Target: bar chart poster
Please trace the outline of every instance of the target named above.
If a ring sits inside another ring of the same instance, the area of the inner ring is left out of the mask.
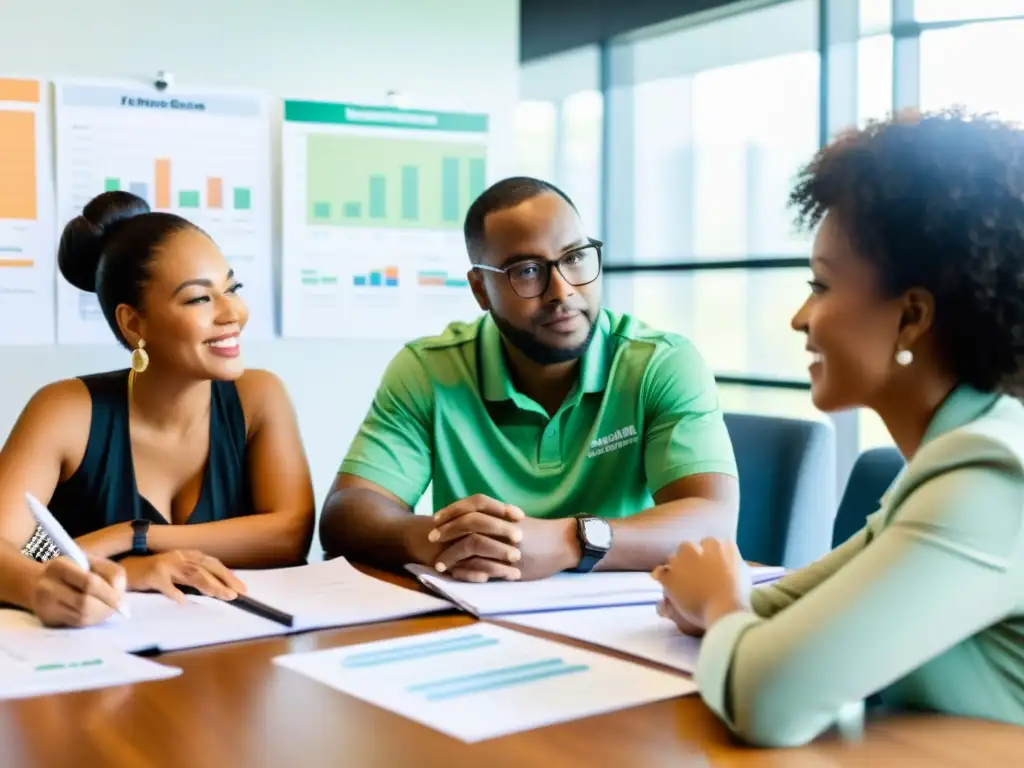
[[[270,123],[265,101],[260,94],[237,91],[168,91],[104,81],[57,81],[55,93],[57,205],[61,223],[76,217],[93,197],[105,191],[124,190],[145,199],[152,210],[177,214],[198,225],[213,239],[243,285],[241,294],[249,308],[249,321],[244,333],[247,338],[270,338],[274,327],[270,161]],[[94,294],[84,293],[60,279],[57,292],[57,336],[60,343],[81,344],[115,343]]]
[[[282,134],[283,199],[282,334],[295,337],[343,337],[407,339],[440,332],[450,321],[471,319],[480,313],[465,279],[469,263],[461,231],[468,206],[487,187],[488,116],[482,114],[399,109],[392,107],[286,100]]]
[[[39,80],[0,77],[0,346],[52,344],[55,338],[55,300],[54,293],[55,257],[51,160],[49,132],[49,87]]]

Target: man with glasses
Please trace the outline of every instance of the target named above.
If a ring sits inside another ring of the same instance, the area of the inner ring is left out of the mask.
[[[686,339],[652,329],[635,319],[600,308],[601,243],[587,236],[575,207],[563,192],[542,180],[518,177],[496,182],[470,206],[463,229],[470,258],[469,282],[484,316],[473,323],[453,323],[441,335],[412,341],[394,357],[334,482],[321,517],[320,536],[327,554],[391,568],[415,561],[467,581],[540,578],[565,570],[649,570],[664,562],[682,541],[736,537],[738,487],[732,446],[719,407],[714,380],[700,355]],[[428,517],[410,513],[431,482],[435,515]]]

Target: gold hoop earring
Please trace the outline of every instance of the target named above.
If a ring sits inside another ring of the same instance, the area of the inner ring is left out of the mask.
[[[137,375],[143,372],[148,368],[149,360],[148,353],[145,352],[145,341],[140,338],[137,345],[137,348],[132,351],[130,369],[128,379],[128,392],[129,400],[132,400],[135,379]]]

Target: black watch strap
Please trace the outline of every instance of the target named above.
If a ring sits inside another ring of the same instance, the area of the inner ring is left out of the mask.
[[[596,519],[592,516],[579,514],[576,518],[577,530],[577,538],[580,545],[581,557],[573,572],[582,573],[590,572],[607,554],[609,548],[590,546],[585,531],[586,521]]]
[[[142,519],[136,519],[131,521],[132,534],[132,554],[137,555],[149,554],[148,549],[148,530],[150,525],[150,521]]]

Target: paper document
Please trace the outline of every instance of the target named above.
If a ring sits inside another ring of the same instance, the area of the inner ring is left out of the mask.
[[[560,573],[547,578],[533,581],[494,581],[481,584],[459,581],[422,565],[410,564],[405,567],[428,587],[452,601],[464,610],[478,616],[628,605],[654,605],[662,599],[663,591],[661,585],[647,572]],[[748,567],[753,586],[769,582],[786,572],[782,567]]]
[[[84,628],[51,630],[86,641],[99,643],[129,652],[154,651],[165,652],[281,635],[317,628],[333,627],[387,620],[451,608],[451,604],[435,597],[387,583],[361,573],[345,560],[340,559],[299,567],[258,571],[236,571],[236,575],[246,584],[250,596],[293,616],[295,620],[290,627],[214,598],[189,595],[183,605],[156,593],[128,593],[125,598],[131,618],[115,615],[98,625]],[[20,611],[0,611],[0,628],[28,628],[43,630],[35,616]]]
[[[395,585],[361,573],[344,558],[297,567],[260,571],[237,571],[236,575],[247,585],[247,596],[294,616],[293,631],[385,621],[452,608],[450,603],[427,594]]]
[[[0,612],[0,628],[20,625],[43,631],[62,634],[79,642],[95,643],[129,652],[154,651],[167,652],[222,643],[284,634],[290,630],[280,624],[256,616],[213,598],[189,595],[182,605],[160,594],[144,593],[128,593],[124,600],[131,612],[130,618],[115,614],[102,623],[88,627],[45,630],[34,616],[21,612]]]
[[[582,574],[562,573],[537,581],[497,581],[480,584],[459,581],[423,566],[411,565],[406,567],[425,584],[476,616],[634,604],[654,605],[662,598],[662,587],[646,572],[606,572]]]
[[[695,672],[700,648],[700,640],[681,633],[671,621],[658,615],[654,606],[628,606],[557,612],[534,613],[492,617],[493,619],[569,637],[648,660],[689,673]]]
[[[165,679],[181,675],[181,670],[124,653],[99,643],[89,642],[56,630],[0,629],[0,700],[61,693]]]
[[[467,627],[274,658],[274,662],[343,692],[433,728],[467,743],[693,693],[697,686],[685,678],[489,624],[476,624]]]

